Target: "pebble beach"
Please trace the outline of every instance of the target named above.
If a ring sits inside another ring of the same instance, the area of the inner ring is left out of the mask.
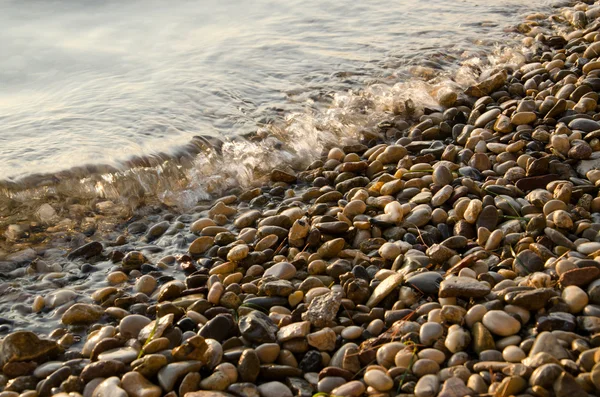
[[[578,2],[559,5],[549,13],[530,14],[516,27],[521,63],[495,63],[481,69],[477,83],[458,89],[456,84],[435,88],[436,106],[417,106],[409,99],[376,126],[361,129],[354,140],[329,148],[305,169],[282,166],[272,170],[264,184],[250,189],[233,188],[224,196],[197,203],[193,210],[177,213],[159,206],[143,206],[130,213],[119,203],[98,200],[93,213],[73,202],[70,217],[84,219],[75,227],[59,220],[59,214],[47,203],[37,209],[37,222],[8,224],[3,231],[7,249],[0,261],[0,397],[295,397],[376,397],[460,397],[465,396],[586,397],[600,394],[600,4]],[[107,240],[91,238],[101,228]]]

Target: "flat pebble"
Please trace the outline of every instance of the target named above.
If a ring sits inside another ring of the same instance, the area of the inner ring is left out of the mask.
[[[497,310],[488,311],[483,317],[482,321],[486,328],[491,332],[497,335],[502,336],[508,336],[516,334],[520,330],[521,326],[518,320],[512,317],[508,314],[503,311]]]

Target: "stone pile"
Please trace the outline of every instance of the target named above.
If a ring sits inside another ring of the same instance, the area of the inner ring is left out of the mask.
[[[520,27],[531,50],[526,63],[516,68],[499,67],[483,73],[479,83],[462,92],[440,91],[441,110],[429,109],[415,122],[396,117],[364,132],[354,144],[334,148],[304,171],[273,170],[269,185],[229,195],[178,219],[169,214],[148,229],[142,220],[130,224],[128,232],[112,243],[91,242],[69,253],[69,260],[108,264],[103,287],[86,298],[67,288],[33,299],[32,313],[59,312],[62,325],[43,338],[30,331],[16,331],[5,337],[0,348],[2,397],[23,396],[215,397],[220,396],[307,397],[319,392],[334,396],[489,396],[582,397],[600,395],[600,111],[600,7],[580,3],[551,17],[532,15]],[[180,248],[180,255],[160,255],[163,246]]]

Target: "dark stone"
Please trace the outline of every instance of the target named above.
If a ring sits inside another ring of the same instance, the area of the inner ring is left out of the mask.
[[[14,392],[21,393],[26,390],[35,390],[38,383],[38,379],[33,376],[21,376],[16,378],[9,380],[7,384],[4,388],[5,393],[6,392],[10,391]]]
[[[188,310],[194,311],[203,314],[210,308],[211,308],[212,304],[206,300],[204,299],[200,299],[198,300],[188,307]]]
[[[70,375],[66,380],[61,383],[60,387],[64,392],[69,393],[73,392],[80,393],[83,391],[85,384],[78,376]]]
[[[286,384],[290,389],[292,391],[292,395],[296,397],[312,397],[315,391],[312,387],[309,382],[301,378],[290,377],[286,379]]]
[[[333,367],[329,366],[324,368],[319,372],[318,379],[321,380],[327,377],[341,377],[349,381],[354,378],[354,374],[347,370],[337,367]]]
[[[237,366],[239,375],[241,381],[246,382],[250,382],[254,383],[258,377],[260,370],[260,360],[257,355],[255,351],[251,349],[244,350],[239,359],[238,366]]]
[[[235,324],[231,315],[229,314],[219,314],[212,319],[208,321],[200,331],[198,334],[206,339],[214,339],[221,342],[235,335]]]
[[[330,234],[342,234],[348,231],[349,226],[346,222],[338,221],[336,222],[328,222],[318,223],[314,226],[318,229],[323,233]]]
[[[52,395],[52,388],[58,387],[64,381],[72,374],[70,367],[62,367],[57,370],[50,375],[44,380],[38,383],[36,390],[39,397],[46,397]]]
[[[128,225],[127,230],[129,234],[139,234],[143,233],[147,230],[147,226],[144,222],[140,221],[136,221]]]
[[[468,239],[472,239],[476,238],[476,231],[473,225],[469,223],[464,220],[459,220],[454,226],[454,234],[466,237]]]
[[[524,192],[528,192],[537,189],[545,189],[547,184],[555,180],[560,179],[560,175],[554,174],[548,174],[542,175],[522,178],[517,181],[515,186]]]
[[[576,118],[568,124],[569,128],[576,130],[579,130],[585,132],[591,132],[600,129],[600,123],[596,122],[596,121],[583,118]]]
[[[482,179],[482,175],[480,171],[472,167],[468,166],[464,167],[462,167],[458,169],[458,173],[461,175],[478,181]]]
[[[468,242],[468,240],[463,236],[453,236],[451,237],[446,238],[439,244],[454,250],[465,248]]]
[[[343,284],[344,291],[347,298],[351,300],[357,304],[364,304],[368,299],[372,293],[369,287],[369,284],[367,280],[360,278],[356,278]]]
[[[526,231],[531,235],[535,237],[536,236],[540,235],[542,231],[546,228],[546,219],[542,214],[538,214],[540,215],[535,215],[531,217],[526,226]]]
[[[256,298],[251,298],[244,300],[244,304],[247,304],[260,306],[266,309],[269,309],[274,306],[287,306],[288,302],[287,298],[279,297],[254,297]]]
[[[346,193],[353,188],[358,187],[363,187],[367,185],[371,181],[366,177],[359,176],[344,181],[336,184],[336,190],[342,193]]]
[[[578,328],[592,334],[599,333],[600,331],[600,318],[595,316],[577,316],[577,322]]]
[[[418,244],[417,243],[417,238],[414,234],[410,233],[405,233],[402,239],[402,240],[412,245]]]
[[[81,270],[82,273],[90,273],[96,271],[97,269],[96,267],[90,264],[86,263],[82,265]]]
[[[303,372],[300,368],[296,368],[291,366],[284,365],[270,364],[265,365],[260,365],[260,376],[266,380],[282,380],[288,377],[301,377]]]
[[[297,180],[296,176],[290,173],[286,172],[282,170],[274,169],[271,173],[271,180],[274,182],[278,182],[293,183]]]
[[[146,258],[141,252],[137,251],[132,251],[127,253],[123,259],[122,262],[123,267],[127,270],[140,269],[142,265],[146,262]]]
[[[98,255],[102,252],[103,248],[102,243],[94,241],[86,244],[72,251],[67,255],[67,259],[72,260],[79,258],[88,259]]]
[[[574,250],[576,249],[575,244],[560,232],[548,227],[543,230],[547,237],[549,237],[552,242],[559,246],[562,246]]]
[[[302,359],[299,364],[299,368],[303,370],[304,373],[311,372],[319,372],[323,368],[322,361],[322,357],[319,351],[311,350],[306,353]]]
[[[157,267],[147,263],[146,263],[141,266],[140,270],[142,274],[148,274],[152,272],[159,272],[159,270]]]
[[[239,329],[242,336],[250,342],[259,344],[266,343],[271,343],[276,341],[276,335],[278,328],[266,314],[258,311],[253,311],[239,319]]]
[[[441,223],[437,225],[437,229],[438,229],[442,239],[446,239],[450,237],[451,236],[450,231],[450,230],[447,224],[443,223]]]
[[[533,386],[539,386],[547,389],[551,388],[553,383],[557,378],[563,371],[563,369],[560,365],[553,363],[548,363],[540,366],[534,370],[530,378],[530,384]]]
[[[338,260],[326,267],[326,274],[335,279],[338,279],[341,275],[350,271],[352,267],[351,263],[345,260]]]
[[[65,360],[68,360],[64,364],[64,366],[71,368],[72,373],[77,376],[81,374],[86,365],[88,365],[91,361],[88,359],[84,358],[80,352],[68,351],[63,354]]]
[[[151,227],[146,235],[148,241],[154,240],[162,235],[166,232],[170,225],[168,221],[164,221],[156,224]]]
[[[544,266],[543,260],[532,251],[527,249],[520,252],[516,257],[513,263],[513,268],[515,272],[522,276],[525,276],[542,270]]]
[[[277,296],[286,297],[290,295],[294,290],[294,288],[291,282],[286,280],[274,280],[262,284],[260,287],[260,293],[269,296]]]
[[[359,278],[368,281],[370,280],[369,275],[367,271],[363,266],[358,265],[353,267],[352,272],[356,278]]]
[[[228,397],[232,395],[236,397],[257,397],[260,395],[258,389],[258,388],[255,384],[247,382],[237,382],[231,385],[225,390],[232,394],[220,394],[212,395],[215,397]],[[206,391],[204,397],[211,397],[211,393],[222,393],[220,392],[216,392]],[[200,393],[192,393],[190,394],[184,394],[187,395],[197,395]]]
[[[538,319],[536,326],[538,332],[559,330],[564,331],[571,332],[575,330],[576,326],[576,320],[574,316],[568,313],[560,312],[551,313],[547,316],[543,316]]]
[[[206,283],[208,279],[208,275],[204,274],[193,274],[189,276],[188,276],[185,281],[187,288],[190,289],[202,287],[206,286]]]
[[[410,309],[400,309],[398,310],[386,310],[384,318],[385,325],[389,327],[397,321],[401,320],[408,321],[414,321],[418,316],[414,310]],[[369,321],[374,320],[370,318]]]
[[[503,211],[504,215],[513,216],[521,216],[520,212],[521,204],[516,201],[513,197],[506,195],[502,195],[500,196],[496,196],[494,199],[495,206]]]
[[[582,312],[584,316],[593,316],[600,317],[600,306],[593,304],[587,304]]]
[[[500,195],[515,196],[515,191],[509,187],[500,185],[491,185],[487,187],[486,186],[485,191],[494,195]]]
[[[551,297],[552,297],[557,293],[551,288],[538,288],[538,289],[527,291],[513,292],[509,292],[505,297],[506,302],[510,304],[522,307],[528,310],[538,310],[545,307]]]
[[[191,331],[195,331],[197,327],[196,323],[190,318],[186,317],[182,319],[176,324],[177,327],[181,329],[182,332]]]
[[[406,281],[406,283],[418,291],[431,296],[437,296],[439,290],[440,284],[444,278],[439,273],[435,272],[423,272],[410,277]]]
[[[99,354],[112,349],[118,348],[123,346],[123,341],[116,338],[104,338],[97,343],[94,347],[90,355],[91,360],[96,360]]]
[[[527,168],[527,176],[536,176],[543,175],[547,174],[550,160],[548,156],[539,158],[532,161]]]

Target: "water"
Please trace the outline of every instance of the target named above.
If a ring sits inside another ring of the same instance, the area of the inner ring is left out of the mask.
[[[257,1],[179,0],[171,3],[157,0],[107,1],[36,1],[0,0],[0,182],[4,195],[17,200],[21,192],[44,186],[44,192],[36,191],[37,199],[50,190],[84,194],[126,196],[117,180],[133,173],[145,194],[163,196],[176,182],[188,196],[173,198],[175,204],[192,201],[214,191],[207,180],[226,185],[253,180],[269,167],[317,155],[321,141],[341,139],[365,119],[349,117],[363,105],[350,102],[345,93],[413,79],[411,72],[417,66],[432,67],[438,72],[450,72],[466,59],[489,53],[495,44],[509,41],[511,29],[524,14],[548,7],[546,2],[465,0],[337,2],[317,0]],[[180,157],[191,149],[185,146],[196,135],[215,137],[226,142],[225,157],[219,160],[195,149],[185,162]],[[255,133],[277,137],[277,142],[249,142],[239,139]],[[140,158],[154,159],[149,170]],[[165,159],[176,164],[165,172]],[[73,186],[88,181],[85,187]]]

